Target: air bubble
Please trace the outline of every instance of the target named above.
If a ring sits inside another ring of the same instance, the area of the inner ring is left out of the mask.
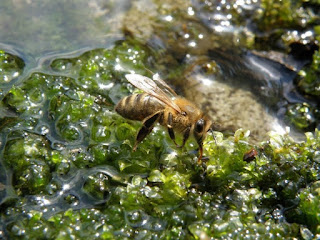
[[[142,227],[148,223],[149,217],[144,211],[140,210],[132,210],[134,211],[126,212],[125,217],[127,223],[132,227]]]

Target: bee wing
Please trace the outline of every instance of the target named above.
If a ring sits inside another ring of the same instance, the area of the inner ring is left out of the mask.
[[[160,88],[164,91],[166,91],[164,92],[170,96],[175,97],[177,96],[177,95],[172,88],[168,85],[167,84],[167,83],[162,80],[158,74],[154,74],[153,77],[153,79]]]
[[[125,76],[128,81],[134,86],[155,97],[180,113],[181,113],[181,110],[172,100],[156,83],[156,82],[149,78],[138,74],[126,74]],[[175,96],[176,96],[175,92],[162,80],[160,78],[161,85],[165,86],[166,90],[168,87],[168,91],[173,92]]]
[[[153,76],[152,78],[161,89],[167,94],[168,94],[168,96],[172,97],[176,97],[177,95],[172,88],[165,83],[160,77],[158,73],[155,74],[155,73],[150,70],[146,68],[146,70],[150,72]]]

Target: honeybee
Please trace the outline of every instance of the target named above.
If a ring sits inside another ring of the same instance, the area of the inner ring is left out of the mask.
[[[125,118],[132,120],[142,121],[143,124],[137,135],[133,150],[134,152],[138,145],[152,130],[156,122],[158,122],[163,126],[167,127],[168,131],[170,137],[178,148],[182,148],[192,133],[199,146],[199,151],[198,164],[201,160],[203,155],[203,141],[207,133],[211,128],[212,122],[209,117],[205,114],[196,106],[191,102],[184,98],[177,95],[164,81],[159,78],[150,79],[150,78],[137,74],[126,74],[125,77],[135,87],[144,91],[146,93],[135,94],[122,98],[115,107],[116,112]],[[175,137],[175,131],[182,134],[183,138],[182,145],[179,146],[176,142]]]

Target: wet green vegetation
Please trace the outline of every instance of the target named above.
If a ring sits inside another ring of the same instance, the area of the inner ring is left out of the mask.
[[[301,78],[298,84],[302,91],[307,94],[316,98],[319,100],[320,92],[320,81],[319,77],[320,61],[320,52],[316,51],[313,55],[313,59],[311,65],[305,70],[301,70],[300,73]]]
[[[205,143],[205,154],[209,159],[200,165],[196,163],[195,143],[190,141],[185,151],[177,151],[162,129],[156,129],[140,146],[136,153],[131,150],[139,123],[127,121],[113,112],[114,104],[122,97],[136,91],[124,79],[123,74],[130,69],[149,75],[144,69],[153,55],[137,42],[125,41],[118,43],[111,49],[93,51],[73,59],[56,59],[51,66],[60,76],[33,73],[29,78],[13,87],[2,101],[2,106],[16,114],[11,121],[2,121],[2,139],[6,139],[2,151],[5,167],[12,176],[12,187],[9,182],[3,187],[6,195],[2,203],[1,219],[4,233],[11,238],[34,239],[41,237],[63,239],[92,237],[96,239],[119,239],[142,238],[146,239],[179,238],[211,236],[219,238],[234,238],[244,236],[248,238],[265,238],[296,237],[304,234],[315,235],[320,233],[318,205],[320,200],[318,183],[320,179],[319,151],[320,137],[319,132],[306,134],[307,140],[298,144],[288,136],[283,136],[273,133],[269,140],[257,146],[258,155],[252,161],[246,162],[242,158],[253,146],[248,143],[248,133],[240,130],[232,137],[225,138],[219,131],[215,133],[216,141],[209,135]]]
[[[139,146],[136,152],[132,151],[135,137],[141,123],[127,120],[115,113],[114,106],[121,98],[137,91],[125,80],[124,75],[129,72],[134,72],[147,76],[152,75],[148,69],[157,71],[157,66],[173,78],[195,62],[183,62],[175,74],[173,68],[177,67],[182,55],[187,53],[195,56],[200,53],[188,47],[191,40],[187,40],[177,49],[169,36],[169,52],[153,48],[131,32],[124,40],[115,42],[110,48],[88,51],[77,57],[53,59],[44,71],[31,71],[25,78],[19,78],[24,69],[24,63],[20,58],[0,50],[0,98],[0,204],[0,238],[17,239],[225,239],[318,239],[320,234],[320,133],[318,129],[314,130],[319,124],[319,76],[320,68],[319,51],[311,51],[312,59],[299,73],[295,85],[303,97],[310,101],[287,104],[286,113],[289,121],[298,128],[308,130],[303,141],[297,142],[288,134],[270,133],[268,139],[254,145],[250,141],[250,131],[239,129],[229,137],[217,131],[209,134],[204,143],[204,154],[207,158],[201,164],[197,163],[196,143],[190,139],[184,149],[177,149],[163,128],[157,127]],[[320,8],[316,1],[298,4],[285,0],[281,6],[275,1],[262,1],[258,14],[253,18],[260,31],[272,32],[272,26],[276,24],[285,32],[301,25],[298,16],[305,15],[309,6]],[[199,35],[199,23],[192,22],[186,29],[191,29],[191,38]],[[314,17],[302,27],[319,29],[319,19]],[[261,34],[256,42],[245,42],[246,48],[260,48]],[[185,20],[176,8],[172,12],[160,11],[164,15],[171,14]],[[241,20],[243,16],[233,9],[225,8]],[[168,23],[160,29],[170,31],[172,25]],[[208,11],[207,0],[201,7]],[[253,157],[245,157],[255,149]],[[319,32],[315,31],[314,39],[319,38]],[[200,45],[202,40],[198,39],[196,45]],[[312,44],[320,46],[315,39]],[[198,50],[203,53],[209,49]],[[303,46],[301,37],[298,42]]]

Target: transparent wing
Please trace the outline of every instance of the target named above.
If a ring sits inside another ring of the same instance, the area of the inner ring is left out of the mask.
[[[165,93],[161,88],[163,84],[165,91],[169,91],[169,90],[173,92],[174,96],[176,96],[176,94],[164,81],[160,79],[161,83],[159,88],[156,82],[149,78],[138,74],[126,74],[125,76],[128,81],[134,86],[155,97],[180,113],[181,113],[181,109],[176,105],[168,95],[169,94]]]
[[[165,83],[160,77],[158,73],[155,73],[150,70],[146,68],[147,71],[151,73],[153,77],[152,78],[156,83],[158,86],[159,87],[167,94],[172,97],[176,97],[177,95],[172,88]]]
[[[154,74],[153,77],[153,79],[156,83],[164,92],[170,96],[174,97],[178,96],[177,95],[171,87],[165,82],[160,78],[159,74]]]

